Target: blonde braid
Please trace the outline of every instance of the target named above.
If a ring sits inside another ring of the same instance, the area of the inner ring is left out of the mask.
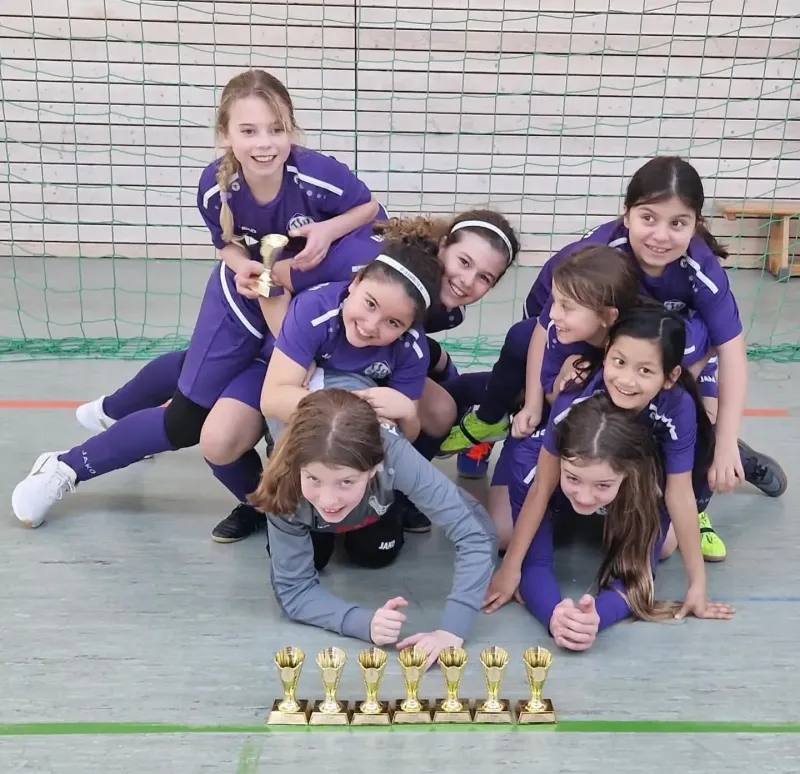
[[[231,149],[227,148],[219,166],[216,179],[220,190],[221,205],[220,216],[220,224],[222,228],[223,239],[228,243],[232,243],[241,240],[234,232],[234,217],[228,201],[230,180],[238,171],[238,163]]]

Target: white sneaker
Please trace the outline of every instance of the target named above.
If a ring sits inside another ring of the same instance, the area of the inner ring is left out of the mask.
[[[40,455],[27,477],[16,485],[12,494],[12,508],[18,519],[26,526],[33,528],[40,526],[51,506],[63,497],[65,491],[74,492],[76,484],[76,473],[66,464],[58,460],[58,455],[62,452],[50,452]]]
[[[78,421],[82,426],[96,434],[102,432],[112,426],[116,421],[105,414],[103,408],[103,404],[105,396],[100,396],[99,398],[91,402],[83,404],[76,409],[76,417]]]

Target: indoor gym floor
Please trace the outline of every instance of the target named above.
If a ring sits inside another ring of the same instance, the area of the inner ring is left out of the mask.
[[[361,698],[363,688],[356,659],[361,643],[286,621],[271,594],[262,535],[234,545],[217,545],[208,538],[212,526],[231,508],[231,500],[206,469],[196,449],[164,455],[87,484],[55,506],[47,523],[35,532],[20,527],[10,510],[10,493],[41,451],[66,448],[86,437],[69,405],[113,390],[142,365],[131,361],[62,360],[3,363],[0,397],[4,561],[0,571],[0,772],[89,774],[93,772],[258,772],[311,764],[332,773],[377,766],[419,770],[532,770],[559,772],[677,770],[688,772],[800,771],[800,679],[797,672],[800,623],[795,546],[800,542],[800,465],[791,452],[800,435],[800,399],[792,390],[800,365],[753,361],[743,438],[782,461],[791,483],[780,500],[769,500],[749,486],[712,502],[711,515],[730,552],[726,563],[707,566],[711,596],[737,606],[732,622],[689,621],[678,624],[622,624],[603,634],[589,654],[556,653],[545,693],[553,699],[561,722],[557,730],[442,730],[338,731],[260,733],[268,706],[281,693],[272,659],[277,648],[294,643],[307,652],[299,694],[318,698],[321,686],[314,658],[317,649],[334,644],[345,647],[349,658],[340,689],[341,698]],[[434,629],[451,580],[452,549],[437,531],[410,538],[396,566],[380,572],[347,568],[337,561],[323,575],[327,587],[374,607],[398,593],[409,599],[409,632]],[[502,693],[515,700],[527,694],[521,652],[530,645],[551,644],[537,623],[514,604],[478,620],[467,647],[470,657],[461,695],[484,696],[478,653],[487,644],[503,645],[512,655]],[[752,272],[732,275],[744,320],[749,320],[757,298],[759,315],[750,339],[798,341],[800,285],[779,285]],[[154,264],[147,267],[148,286],[168,294],[182,288],[181,321],[190,326],[210,266]],[[76,320],[75,263],[50,261],[47,268],[48,306],[50,319]],[[591,547],[575,545],[557,555],[564,592],[577,596],[590,585],[598,560]],[[108,264],[82,262],[84,316],[112,316],[109,291],[87,289],[112,286]],[[520,308],[509,301],[516,282],[507,278],[480,319],[481,333],[501,334]],[[677,555],[658,568],[658,597],[681,598],[685,582]],[[148,294],[148,319],[157,324],[176,319],[176,296]],[[116,286],[143,289],[142,264],[115,262]],[[118,292],[117,316],[141,320],[144,295]],[[392,656],[381,691],[383,699],[403,695],[397,660]],[[423,679],[423,696],[442,695],[443,679],[435,669]],[[0,331],[18,336],[18,317],[3,304]],[[42,261],[26,261],[26,282],[43,286]],[[44,310],[35,292],[19,286],[22,308]],[[12,266],[0,263],[2,297],[7,300]],[[87,335],[114,335],[109,322],[87,326]],[[527,288],[536,270],[522,270],[515,285]],[[172,724],[204,728],[142,728],[136,724]],[[27,335],[44,335],[44,327],[31,324]],[[54,329],[54,335],[80,335],[75,329]],[[796,724],[762,730],[755,724]],[[141,332],[123,324],[119,335]]]

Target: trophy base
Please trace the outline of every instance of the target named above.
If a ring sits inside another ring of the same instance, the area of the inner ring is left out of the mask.
[[[474,715],[474,723],[499,724],[509,724],[513,723],[513,715],[508,700],[500,700],[502,709],[498,711],[487,711],[482,709],[480,703],[476,708]]]
[[[388,701],[380,701],[381,712],[372,714],[362,712],[357,708],[353,713],[351,719],[351,725],[356,726],[376,726],[391,725],[393,714],[389,706]]]
[[[447,711],[441,708],[445,699],[437,699],[434,706],[433,717],[433,723],[472,723],[473,719],[473,712],[468,706],[466,702],[462,702],[463,708],[459,711]]]
[[[257,291],[260,297],[269,298],[271,289],[274,287],[271,281],[269,272],[264,272],[257,282]]]
[[[267,725],[307,725],[309,712],[308,701],[304,699],[298,701],[301,707],[300,711],[294,712],[284,712],[278,709],[281,700],[275,700],[267,719]]]
[[[423,709],[416,711],[405,711],[401,709],[401,705],[404,700],[399,698],[395,704],[395,709],[393,719],[393,724],[427,724],[432,722],[432,716],[430,702],[427,700],[420,700]]]
[[[557,723],[556,716],[552,703],[550,699],[544,699],[545,708],[541,711],[533,712],[526,710],[527,701],[523,700],[519,701],[516,709],[517,719],[517,723],[521,725],[534,724],[552,724]]]
[[[342,708],[340,712],[332,713],[327,713],[320,711],[321,701],[315,702],[309,718],[309,725],[326,726],[344,726],[350,724],[351,711],[347,702],[339,702]]]

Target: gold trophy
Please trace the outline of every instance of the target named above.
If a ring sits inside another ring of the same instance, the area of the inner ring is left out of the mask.
[[[376,647],[371,647],[361,651],[357,660],[362,670],[366,693],[366,700],[360,704],[352,716],[352,725],[387,725],[391,723],[392,714],[387,701],[379,701],[377,697],[387,662],[387,656],[386,652]]]
[[[459,700],[458,693],[468,659],[468,655],[464,649],[451,646],[443,650],[439,656],[438,661],[443,672],[447,695],[446,699],[436,701],[433,717],[434,723],[472,723],[472,712],[466,704]]]
[[[271,289],[274,287],[270,276],[272,267],[279,254],[288,243],[289,239],[285,236],[277,234],[270,234],[263,237],[261,241],[260,251],[264,266],[264,269],[258,280],[258,292],[260,296],[267,298]]]
[[[276,700],[268,717],[267,724],[274,725],[306,725],[308,721],[308,700],[296,700],[296,690],[305,657],[303,650],[296,647],[286,647],[276,653],[274,660],[278,669],[284,692],[283,700]]]
[[[343,705],[336,699],[336,695],[347,658],[345,653],[341,648],[332,647],[324,649],[318,653],[316,660],[322,674],[322,681],[326,697],[322,701],[315,702],[309,720],[309,725],[348,725],[350,713],[346,701]]]
[[[424,673],[427,657],[425,651],[415,646],[409,646],[401,651],[398,657],[400,663],[407,694],[404,700],[398,701],[393,720],[395,724],[418,724],[431,722],[431,712],[429,702],[418,698],[418,693],[421,680]]]
[[[552,652],[542,647],[533,647],[527,649],[523,655],[523,659],[531,692],[531,699],[527,702],[521,700],[517,706],[517,716],[519,724],[557,723],[555,713],[551,700],[542,698],[543,689],[552,660]]]
[[[500,688],[509,659],[508,651],[496,646],[492,646],[482,651],[480,658],[487,687],[488,697],[476,710],[473,722],[480,723],[513,723],[512,714],[508,700],[499,698]]]

